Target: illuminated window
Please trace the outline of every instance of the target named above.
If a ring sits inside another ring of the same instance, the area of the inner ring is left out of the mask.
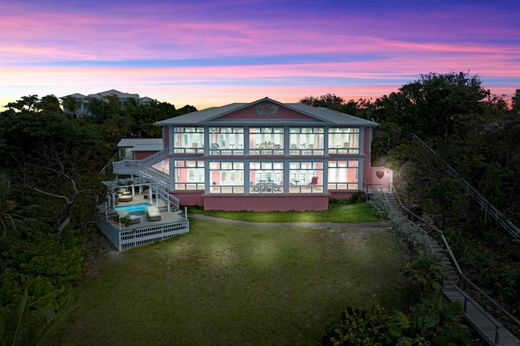
[[[359,154],[359,128],[330,128],[328,136],[328,150],[329,154]]]
[[[153,168],[164,173],[164,174],[169,175],[170,171],[169,164],[169,159],[165,159],[165,160],[160,161],[152,165]]]
[[[328,190],[359,190],[359,162],[356,160],[340,160],[338,161],[328,161]]]
[[[244,193],[244,162],[210,162],[210,193]]]
[[[214,127],[209,129],[209,135],[210,155],[244,155],[244,128],[226,128]]]
[[[249,151],[249,155],[284,155],[284,128],[250,128]]]
[[[186,160],[174,160],[175,178],[175,190],[204,190],[205,186],[204,181],[205,183],[204,161]]]
[[[292,162],[288,165],[290,166],[289,177],[289,193],[323,193],[323,162]]]
[[[250,162],[250,173],[249,177],[250,181],[250,193],[268,194],[273,193],[284,193],[283,182],[283,169],[284,167],[283,162]]]
[[[323,155],[324,151],[324,128],[290,128],[290,155]]]
[[[204,128],[198,127],[174,127],[174,153],[204,154]]]

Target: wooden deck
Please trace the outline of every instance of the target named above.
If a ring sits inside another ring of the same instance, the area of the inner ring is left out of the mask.
[[[140,221],[137,223],[126,225],[115,220],[116,214],[112,212],[101,215],[96,223],[100,230],[114,246],[119,251],[123,251],[132,248],[148,244],[178,235],[189,232],[189,221],[186,216],[182,211],[168,211],[167,203],[159,198],[159,204],[154,200],[153,206],[159,206],[161,220],[157,221],[150,221],[145,211],[143,215],[139,215]],[[131,202],[118,202],[116,207],[128,205],[127,206],[144,203],[148,203],[149,199],[143,194],[136,194]]]

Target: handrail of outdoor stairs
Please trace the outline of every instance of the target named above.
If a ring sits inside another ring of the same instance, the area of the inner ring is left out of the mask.
[[[118,154],[118,152],[115,152],[112,156],[107,162],[104,167],[100,170],[99,174],[101,175],[105,175],[106,173],[106,171],[114,161]]]
[[[444,232],[409,209],[404,205],[398,195],[398,191],[394,184],[394,193],[400,205],[403,210],[414,218],[418,219],[432,230],[440,235],[440,236],[452,262],[456,269],[460,277],[464,282],[468,284],[480,294],[484,297],[502,313],[504,314],[520,327],[520,320],[507,311],[502,305],[492,298],[487,294],[467,277],[462,270],[447,240],[444,235]]]
[[[447,281],[447,284],[454,288],[464,299],[463,304],[463,313],[467,313],[468,302],[475,308],[481,312],[481,315],[485,317],[495,328],[494,333],[494,338],[492,341],[482,330],[481,332],[479,327],[470,321],[471,324],[473,324],[474,328],[478,329],[480,334],[486,339],[493,345],[500,345],[499,335],[499,330],[504,326],[498,321],[490,314],[477,302],[466,292],[455,284]]]
[[[163,148],[163,149],[151,155],[146,157],[141,160],[139,160],[140,164],[140,165],[145,167],[150,166],[160,161],[161,161],[167,157],[169,152],[169,148]]]
[[[460,176],[460,174],[450,165],[434,150],[415,134],[411,133],[412,139],[430,152],[446,167],[446,172],[476,201],[483,208],[485,212],[491,215],[499,225],[511,235],[515,241],[520,241],[520,229],[508,219],[474,187],[470,183]]]

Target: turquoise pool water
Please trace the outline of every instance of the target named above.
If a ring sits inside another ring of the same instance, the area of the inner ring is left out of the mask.
[[[133,214],[137,215],[139,214],[143,215],[146,211],[148,206],[150,206],[146,203],[143,203],[139,204],[127,205],[115,207],[116,212],[117,211],[124,210],[128,212],[129,214]]]

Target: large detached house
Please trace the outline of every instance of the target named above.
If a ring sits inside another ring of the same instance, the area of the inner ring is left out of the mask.
[[[387,190],[391,188],[391,170],[371,167],[371,140],[377,123],[328,109],[297,103],[282,103],[268,98],[264,98],[250,103],[234,103],[219,107],[214,107],[157,122],[163,129],[163,141],[154,141],[137,139],[120,141],[120,149],[125,149],[123,160],[114,163],[114,172],[120,175],[129,175],[154,180],[165,190],[179,200],[180,205],[194,205],[213,210],[326,210],[330,200],[347,198],[357,191],[370,189]],[[133,148],[144,147],[157,149],[132,153]],[[161,151],[157,146],[162,144]]]

